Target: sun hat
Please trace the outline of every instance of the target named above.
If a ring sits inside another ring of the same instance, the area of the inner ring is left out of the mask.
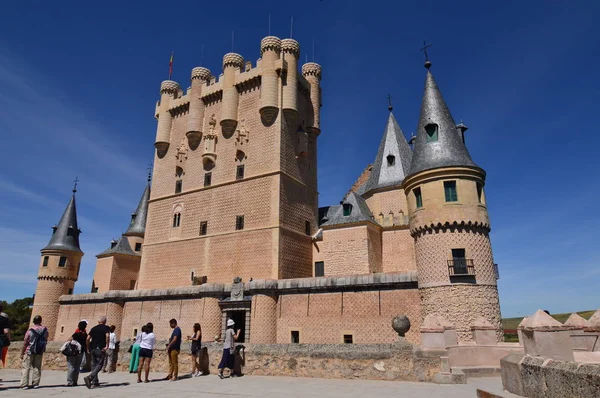
[[[228,319],[227,324],[228,328],[230,326],[234,326],[235,322],[231,319]]]

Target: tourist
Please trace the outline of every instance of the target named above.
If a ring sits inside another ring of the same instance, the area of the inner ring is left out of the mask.
[[[169,360],[169,373],[165,379],[165,380],[176,381],[178,377],[178,356],[180,351],[182,335],[181,328],[177,326],[177,322],[174,318],[169,321],[170,326],[173,330],[169,342],[166,346]]]
[[[192,336],[188,336],[188,340],[191,340],[191,349],[192,365],[191,376],[195,377],[203,375],[200,369],[199,358],[201,351],[201,339],[202,335],[200,323],[195,323],[193,327],[193,332],[194,332]]]
[[[102,316],[98,321],[98,325],[94,326],[89,333],[86,340],[88,350],[91,355],[92,368],[90,374],[83,379],[88,389],[99,386],[98,373],[102,370],[104,359],[109,342],[110,328],[106,324],[106,317]]]
[[[132,373],[137,373],[138,369],[139,359],[139,355],[141,339],[142,333],[145,332],[146,326],[144,325],[141,330],[133,340],[134,342],[130,348],[131,358],[130,357],[129,372]]]
[[[82,347],[83,352],[82,361],[80,367],[80,372],[82,372],[86,371],[85,368],[87,362],[87,358],[88,354],[87,347],[86,348],[84,344],[84,347]],[[81,320],[79,324],[83,323],[81,322],[85,323],[87,329],[88,321],[84,319],[82,320]],[[80,331],[78,327],[75,332],[76,333]]]
[[[81,363],[83,358],[86,354],[86,342],[87,336],[86,329],[87,325],[85,321],[80,321],[77,328],[75,332],[71,337],[69,341],[74,340],[80,344],[81,349],[78,355],[72,356],[67,357],[68,370],[67,375],[67,386],[69,387],[78,386],[78,379],[80,371]]]
[[[42,358],[46,348],[46,344],[48,340],[48,331],[46,327],[42,326],[42,316],[36,315],[33,319],[33,327],[29,329],[25,335],[23,347],[21,353],[21,358],[23,361],[22,375],[20,387],[23,389],[29,389],[29,384],[30,372],[32,372],[32,387],[35,389],[39,387],[40,380],[41,378]]]
[[[225,332],[223,351],[222,358],[218,367],[219,372],[218,375],[222,380],[224,377],[223,372],[224,368],[228,368],[232,372],[234,365],[234,348],[235,342],[238,338],[241,330],[239,329],[235,333],[233,328],[235,323],[232,319],[228,319],[226,324],[227,328]]]
[[[116,327],[115,325],[110,325],[109,343],[104,361],[103,372],[107,372],[107,365],[109,374],[110,373],[114,372],[114,367],[113,367],[116,362],[116,352],[117,340],[115,331]]]
[[[11,327],[9,318],[7,314],[3,312],[3,308],[0,303],[0,355],[4,366],[5,364],[8,347],[10,344],[10,331]],[[0,383],[2,380],[0,378]]]
[[[137,382],[140,383],[142,382],[141,378],[142,368],[145,372],[145,377],[144,382],[147,383],[149,382],[149,371],[155,345],[156,342],[154,333],[153,332],[153,323],[149,323],[143,327],[140,339],[140,346],[139,355],[140,361],[137,372],[138,377]]]

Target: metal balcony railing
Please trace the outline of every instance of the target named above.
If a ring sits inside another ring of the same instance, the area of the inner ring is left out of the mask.
[[[449,272],[449,276],[475,276],[475,271],[473,261],[472,259],[455,259],[451,260],[447,260]]]

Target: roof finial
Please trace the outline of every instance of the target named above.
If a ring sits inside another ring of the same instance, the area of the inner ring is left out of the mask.
[[[148,165],[147,171],[148,169],[148,173],[147,180],[149,184],[151,181],[152,165],[150,162]]]
[[[424,52],[425,58],[425,65],[424,63],[425,68],[429,69],[430,68],[432,64],[429,59],[428,56],[427,52],[427,48],[431,47],[433,45],[430,43],[425,42],[427,41],[423,41],[423,43],[424,47],[420,50]]]
[[[390,94],[389,93],[387,98],[388,100],[388,109],[391,113],[393,109],[392,102],[392,98]]]
[[[76,179],[72,182],[74,182],[74,186],[72,192],[75,193],[77,192],[77,187],[79,180],[77,176]]]

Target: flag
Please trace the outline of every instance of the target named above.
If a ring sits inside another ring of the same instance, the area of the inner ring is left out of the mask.
[[[169,79],[171,78],[172,72],[172,68],[174,55],[174,51],[173,51],[170,58],[169,65]]]

